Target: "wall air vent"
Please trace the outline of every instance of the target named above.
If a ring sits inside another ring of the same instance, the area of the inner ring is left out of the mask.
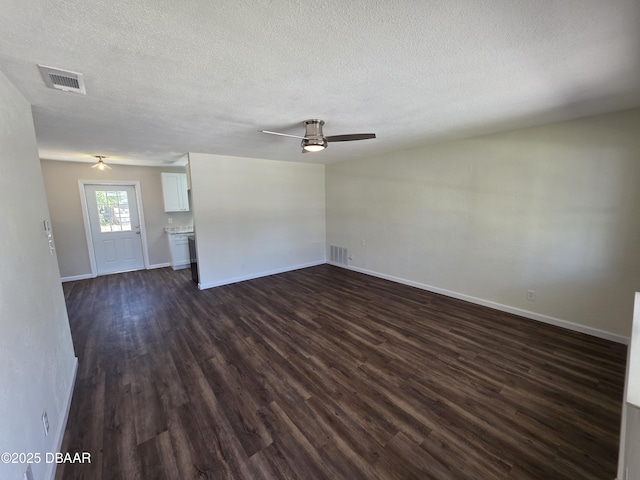
[[[336,246],[330,245],[330,261],[334,263],[342,264],[347,265],[348,263],[347,248],[343,247]]]
[[[40,65],[37,65],[42,75],[46,85],[50,88],[56,89],[68,92],[72,92],[82,94],[86,94],[85,84],[84,83],[83,74]]]

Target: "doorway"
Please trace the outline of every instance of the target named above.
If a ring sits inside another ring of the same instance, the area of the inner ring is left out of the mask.
[[[93,276],[144,269],[148,264],[139,182],[126,182],[112,183],[80,181],[81,194],[89,254]]]

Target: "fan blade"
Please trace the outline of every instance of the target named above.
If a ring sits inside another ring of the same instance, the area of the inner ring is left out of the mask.
[[[263,133],[276,135],[290,137],[295,138],[304,139],[307,137],[304,137],[293,135],[276,132],[270,131],[260,131]]]
[[[360,140],[373,139],[377,136],[373,133],[364,133],[362,134],[351,134],[341,135],[327,136],[325,137],[328,142],[336,142],[349,141]]]

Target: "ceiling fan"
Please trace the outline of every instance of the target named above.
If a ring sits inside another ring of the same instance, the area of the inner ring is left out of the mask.
[[[350,134],[342,135],[324,136],[322,128],[325,122],[318,119],[311,119],[303,122],[305,129],[305,136],[299,136],[264,130],[260,131],[263,133],[303,139],[301,143],[303,153],[310,152],[319,152],[327,147],[329,142],[338,142],[360,140],[373,139],[377,136],[373,133]]]

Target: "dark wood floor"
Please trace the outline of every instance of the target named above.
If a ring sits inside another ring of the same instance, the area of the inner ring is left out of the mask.
[[[92,464],[60,465],[56,479],[234,479],[500,479],[613,479],[615,475],[626,350],[625,346],[334,267],[325,265],[199,292],[189,278],[190,272],[165,269],[119,274],[64,284],[64,288],[79,365],[78,377],[62,451],[92,453]]]

